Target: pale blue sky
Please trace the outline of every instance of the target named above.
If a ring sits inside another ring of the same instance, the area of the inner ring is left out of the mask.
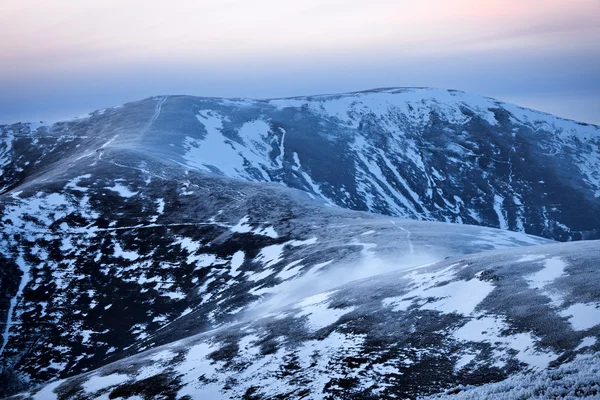
[[[263,98],[341,92],[393,86],[428,86],[457,89],[498,98],[585,122],[600,123],[600,1],[596,0],[423,0],[419,2],[399,0],[219,0],[180,0],[176,2],[131,0],[78,1],[4,0],[0,6],[0,122],[64,118],[158,94]]]

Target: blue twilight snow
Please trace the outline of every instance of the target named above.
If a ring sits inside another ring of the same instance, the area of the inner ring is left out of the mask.
[[[37,395],[90,398],[139,396],[322,397],[346,392],[358,398],[431,395],[458,387],[485,384],[565,365],[588,365],[598,347],[600,299],[597,288],[598,241],[557,244],[557,240],[599,237],[599,129],[459,92],[424,89],[391,89],[344,95],[261,101],[162,96],[99,111],[86,118],[36,129],[26,123],[1,127],[0,158],[0,255],[2,342],[2,393],[14,393],[57,378],[67,380],[48,384]]]

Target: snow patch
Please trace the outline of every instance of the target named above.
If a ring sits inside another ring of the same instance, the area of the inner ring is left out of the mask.
[[[128,381],[129,377],[123,374],[114,373],[109,375],[104,376],[96,375],[91,376],[83,385],[83,388],[86,393],[91,394],[103,389],[109,388],[109,387],[121,384]]]
[[[561,316],[570,318],[568,319],[574,330],[581,331],[590,329],[600,324],[600,303],[596,304],[577,303],[560,312]]]

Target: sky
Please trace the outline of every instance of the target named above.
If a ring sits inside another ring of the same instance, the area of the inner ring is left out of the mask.
[[[161,94],[185,94],[202,96],[268,98],[354,91],[383,87],[423,86],[455,89],[492,97],[580,121],[600,124],[600,0],[240,0],[184,0],[168,1],[146,0],[1,0],[0,5],[0,122],[67,119],[98,109]]]

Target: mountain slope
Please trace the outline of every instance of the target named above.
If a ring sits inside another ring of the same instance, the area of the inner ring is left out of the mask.
[[[154,98],[95,113],[89,118],[55,125],[32,138],[28,126],[1,127],[5,139],[4,188],[17,187],[28,171],[41,169],[81,157],[94,157],[96,151],[109,156],[112,151],[135,148],[201,170],[250,181],[273,181],[306,191],[341,207],[415,219],[455,222],[503,228],[560,240],[599,239],[600,157],[600,128],[561,119],[497,101],[454,91],[430,89],[384,89],[351,94],[274,100],[237,100],[175,96]],[[44,153],[35,164],[30,159]]]
[[[478,385],[500,381],[516,372],[543,373],[546,368],[575,360],[580,364],[566,364],[562,370],[573,369],[581,375],[598,366],[598,358],[588,356],[600,350],[600,297],[597,289],[600,242],[579,242],[567,244],[554,244],[490,252],[450,259],[427,267],[381,275],[333,289],[255,318],[250,318],[125,359],[90,373],[52,384],[43,393],[91,398],[159,395],[175,399],[187,395],[198,398],[411,398],[445,391],[459,385]],[[580,395],[598,396],[598,378],[588,374],[587,381],[581,382]],[[554,387],[560,387],[560,381],[576,386],[569,374],[552,377]],[[535,394],[545,398],[541,381]]]
[[[598,241],[558,245],[553,241],[599,238],[599,129],[459,92],[428,89],[387,89],[343,95],[271,100],[241,100],[162,96],[92,113],[89,117],[33,130],[30,124],[0,126],[0,328],[0,397],[58,378],[74,377],[58,389],[67,398],[119,397],[147,386],[170,394],[193,389],[192,397],[211,389],[215,395],[254,398],[274,396],[337,395],[343,388],[356,397],[435,394],[457,385],[482,384],[572,361],[575,354],[590,355],[596,344],[575,349],[581,339],[590,344],[598,326],[587,328],[585,338],[568,322],[570,306],[595,314],[600,296],[597,287]],[[474,321],[488,321],[495,338],[477,337],[471,344],[452,335]],[[190,355],[209,369],[199,383],[184,383],[178,373],[191,376],[199,371],[185,361],[191,344],[218,355]],[[364,360],[377,360],[390,348],[389,360],[397,369],[404,359],[411,360],[401,374]],[[155,358],[157,345],[177,348],[177,359]],[[239,373],[250,374],[264,391],[231,380]],[[170,366],[164,374],[149,374],[167,361]],[[98,389],[113,379],[115,394]],[[305,363],[308,350],[319,350],[312,363]],[[408,382],[423,377],[423,391]],[[440,349],[439,357],[430,358],[431,345]],[[251,354],[236,353],[244,342]],[[467,372],[456,366],[462,362],[471,367]],[[247,337],[247,326],[260,338]],[[439,376],[426,369],[439,365]],[[268,365],[265,375],[252,372]],[[225,339],[215,342],[210,338],[217,333]],[[372,379],[386,384],[371,386]]]
[[[186,171],[150,158],[126,153],[108,163],[100,159],[90,165],[79,165],[48,182],[31,184],[27,189],[1,199],[2,223],[0,254],[7,261],[3,270],[2,293],[7,293],[0,316],[6,321],[1,356],[10,368],[22,372],[34,382],[84,371],[98,366],[152,335],[154,343],[163,343],[213,327],[236,317],[245,308],[272,295],[277,303],[348,280],[438,260],[450,255],[472,253],[499,248],[526,246],[550,241],[511,232],[477,227],[404,220],[345,210],[310,199],[306,194],[271,184],[238,181],[193,171]],[[150,171],[139,170],[144,164]]]

